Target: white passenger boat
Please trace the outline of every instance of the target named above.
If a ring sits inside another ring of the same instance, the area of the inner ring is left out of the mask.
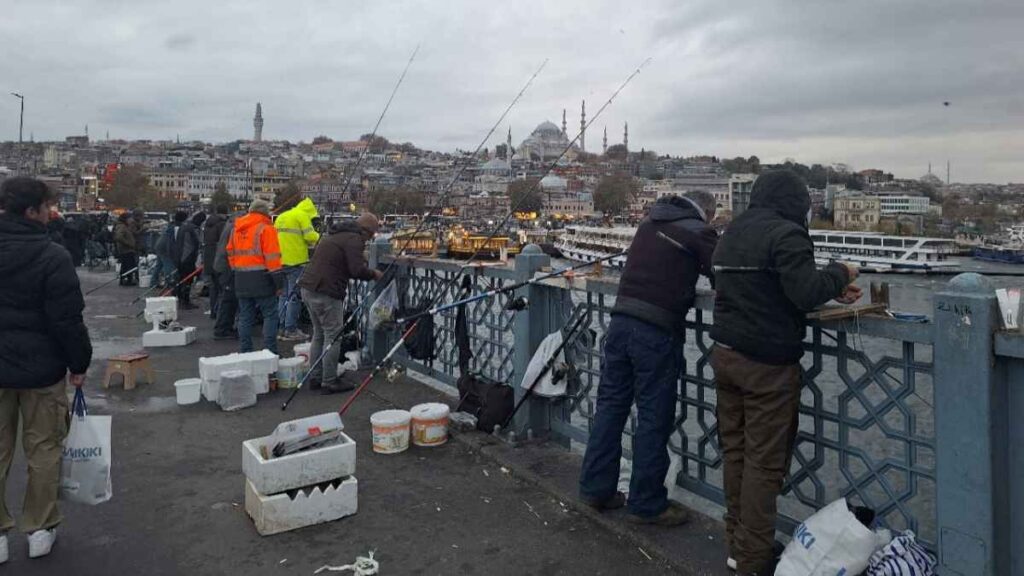
[[[957,267],[960,263],[951,257],[956,254],[956,245],[953,239],[900,236],[892,236],[878,233],[822,230],[811,230],[810,235],[815,246],[815,259],[818,264],[825,265],[834,261],[851,262],[868,270],[883,271],[925,271]],[[629,249],[636,227],[577,227],[569,226],[554,245],[568,258],[582,262],[587,262]],[[609,261],[613,267],[622,268],[625,263],[625,257],[618,257]]]

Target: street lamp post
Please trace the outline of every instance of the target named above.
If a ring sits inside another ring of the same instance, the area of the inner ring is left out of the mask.
[[[24,95],[12,92],[10,94],[16,97],[20,100],[20,107],[19,130],[19,144],[23,144],[23,130],[24,108]]]

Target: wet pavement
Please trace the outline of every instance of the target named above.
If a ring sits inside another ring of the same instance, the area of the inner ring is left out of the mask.
[[[375,382],[346,415],[346,432],[358,442],[359,514],[342,520],[268,537],[259,537],[244,510],[241,442],[270,433],[279,422],[338,409],[348,395],[322,396],[304,390],[286,413],[280,412],[285,390],[260,396],[257,406],[230,414],[207,402],[185,406],[175,404],[173,381],[198,375],[197,358],[233,352],[237,342],[212,340],[211,321],[199,311],[182,312],[181,323],[199,327],[199,341],[187,347],[150,349],[157,382],[129,391],[100,388],[106,357],[139,349],[146,324],[135,316],[143,304],[128,305],[142,290],[114,284],[87,296],[86,316],[96,351],[87,382],[87,402],[93,412],[113,415],[113,500],[99,506],[63,505],[65,516],[54,551],[48,558],[28,561],[26,540],[12,531],[11,561],[0,570],[19,575],[206,574],[310,574],[324,564],[346,564],[374,549],[383,574],[444,574],[545,575],[568,574],[648,575],[673,573],[722,574],[719,524],[699,517],[690,526],[672,530],[634,529],[620,513],[601,517],[571,501],[578,456],[550,446],[513,448],[481,433],[465,434],[441,447],[412,449],[402,454],[384,456],[372,453],[369,416],[377,410],[452,399],[410,379]],[[8,502],[17,514],[25,479],[25,462],[18,452],[9,484]],[[82,271],[83,286],[88,290],[113,276]],[[281,348],[290,356],[291,342]]]

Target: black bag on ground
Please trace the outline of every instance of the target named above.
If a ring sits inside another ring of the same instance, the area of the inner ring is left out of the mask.
[[[515,394],[512,387],[489,379],[478,374],[467,373],[460,376],[457,385],[460,395],[460,411],[468,413],[477,418],[477,430],[489,433],[493,431],[495,425],[502,426],[514,409]]]

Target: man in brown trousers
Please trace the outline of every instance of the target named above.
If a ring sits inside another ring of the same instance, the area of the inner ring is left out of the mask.
[[[806,328],[805,313],[832,299],[851,304],[860,297],[860,289],[851,284],[859,274],[855,267],[835,262],[818,271],[808,230],[811,203],[805,183],[790,170],[762,173],[753,186],[749,208],[729,225],[718,244],[713,260],[716,272],[716,296],[713,327],[709,333],[716,343],[710,360],[715,373],[719,435],[724,464],[724,486],[727,510],[725,519],[730,556],[728,565],[742,575],[774,575],[773,549],[777,501],[788,469],[797,432],[802,370],[800,365]]]
[[[55,196],[45,183],[32,178],[18,177],[5,180],[0,187],[0,565],[8,559],[7,531],[16,525],[3,500],[6,481],[15,451],[20,419],[23,447],[28,465],[28,481],[21,518],[21,529],[28,535],[29,557],[36,558],[49,554],[56,537],[56,528],[62,518],[57,506],[62,445],[68,431],[68,403],[65,384],[82,387],[92,354],[89,335],[83,320],[84,301],[75,269],[68,251],[50,240],[46,226]]]

